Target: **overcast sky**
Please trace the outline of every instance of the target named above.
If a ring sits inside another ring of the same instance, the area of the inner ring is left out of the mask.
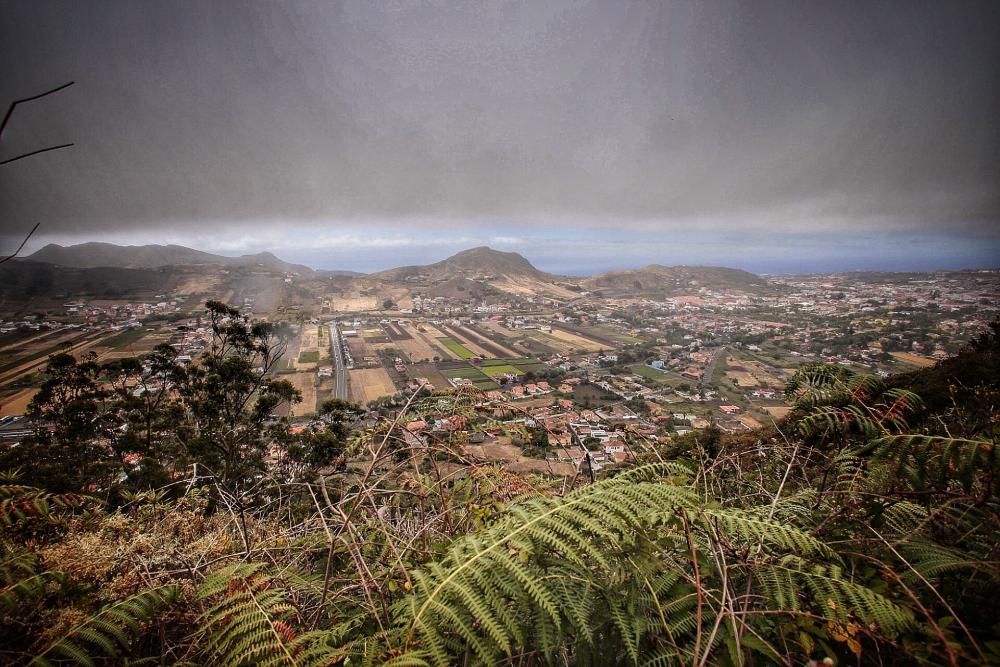
[[[42,225],[29,250],[50,242],[176,243],[229,254],[266,250],[316,267],[367,270],[438,259],[475,244],[517,251],[547,270],[578,273],[650,263],[721,264],[762,271],[1000,267],[1000,2],[699,1],[349,2],[5,1],[0,9],[0,100],[4,104],[74,79],[75,86],[17,109],[0,142],[0,159],[53,144],[77,145],[0,167],[0,241],[6,250],[37,221]]]

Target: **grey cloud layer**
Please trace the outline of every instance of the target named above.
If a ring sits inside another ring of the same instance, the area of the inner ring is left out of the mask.
[[[1000,45],[1000,8],[991,2],[810,3],[792,2],[670,3],[552,2],[137,3],[14,2],[0,24],[0,95],[6,100],[75,78],[78,85],[19,113],[0,145],[0,157],[46,144],[74,141],[78,146],[0,169],[0,198],[4,231],[40,219],[49,233],[205,225],[206,219],[265,225],[276,219],[315,220],[485,218],[636,221],[637,228],[707,217],[733,226],[757,224],[820,229],[882,225],[995,237],[1000,209]]]

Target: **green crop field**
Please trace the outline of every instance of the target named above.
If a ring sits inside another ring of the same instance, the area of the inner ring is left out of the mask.
[[[513,366],[522,372],[537,372],[549,368],[544,364],[532,359],[528,359],[526,360],[507,360],[509,364]]]
[[[479,389],[486,390],[494,390],[498,388],[497,384],[491,380],[483,380],[481,381],[473,381],[473,386]]]
[[[451,351],[463,359],[470,359],[475,356],[471,351],[453,339],[445,337],[437,339]]]
[[[106,345],[112,348],[117,349],[125,348],[143,338],[147,332],[142,328],[131,328],[122,331],[102,341],[102,345]]]
[[[629,367],[632,372],[643,377],[654,381],[661,384],[670,384],[667,373],[650,367],[643,364],[637,364]]]
[[[466,366],[465,367],[448,369],[441,369],[440,372],[446,377],[451,379],[458,378],[462,378],[474,380],[481,380],[485,379],[484,374],[478,369]]]
[[[512,365],[506,364],[502,364],[498,365],[486,366],[482,368],[482,372],[491,377],[497,377],[502,376],[507,373],[513,373],[517,375],[521,375],[524,373]]]
[[[299,363],[315,363],[319,361],[319,352],[315,350],[311,351],[303,352],[300,354],[298,359]]]

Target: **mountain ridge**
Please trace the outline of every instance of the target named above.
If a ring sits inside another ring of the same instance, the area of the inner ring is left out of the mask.
[[[498,251],[486,246],[477,246],[456,253],[442,260],[430,264],[402,266],[370,274],[367,277],[378,280],[402,280],[418,276],[425,276],[430,280],[444,280],[456,277],[485,276],[489,275],[496,276],[524,277],[543,280],[555,280],[561,278],[537,269],[531,262],[518,253]]]
[[[299,274],[306,277],[339,277],[383,283],[406,282],[448,283],[457,289],[462,281],[475,281],[509,291],[524,293],[535,288],[568,298],[567,288],[616,293],[678,293],[700,287],[736,290],[753,293],[772,292],[775,286],[765,278],[743,270],[716,266],[667,266],[655,263],[638,268],[609,271],[586,277],[561,276],[540,270],[521,254],[496,250],[487,246],[468,248],[433,263],[402,266],[368,274],[346,271],[315,270],[308,266],[286,262],[269,251],[232,257],[214,254],[178,245],[122,245],[100,242],[90,242],[67,246],[49,244],[19,261],[24,261],[76,269],[114,268],[138,270],[162,270],[168,267],[187,267],[210,266],[253,268],[260,267],[273,271]]]
[[[213,265],[230,266],[263,266],[268,269],[293,273],[311,274],[315,271],[308,266],[286,262],[268,251],[234,257],[219,255],[173,244],[120,245],[102,242],[88,242],[66,246],[50,243],[24,259],[73,268],[109,268],[154,269],[169,266]]]
[[[772,292],[775,286],[765,278],[744,270],[715,266],[693,266],[687,265],[667,266],[653,263],[640,268],[604,272],[583,280],[582,285],[592,290],[608,289],[617,291],[674,292],[692,287],[722,288],[752,292]]]

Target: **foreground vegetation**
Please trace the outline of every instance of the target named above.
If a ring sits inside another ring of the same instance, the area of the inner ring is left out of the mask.
[[[1000,324],[952,360],[911,376],[884,381],[827,365],[804,368],[788,383],[797,407],[776,427],[733,438],[710,431],[689,434],[600,480],[585,473],[561,483],[463,462],[461,432],[417,445],[398,425],[407,413],[506,418],[512,407],[480,404],[475,390],[415,397],[397,414],[349,432],[350,406],[331,404],[324,410],[329,428],[292,435],[285,422],[267,417],[295,391],[266,377],[278,333],[211,303],[215,340],[198,366],[182,370],[164,349],[126,369],[56,357],[32,410],[41,427],[36,437],[3,455],[10,472],[0,485],[4,529],[0,567],[0,657],[5,663],[84,664],[139,662],[240,665],[666,664],[1000,664],[1000,523],[997,401],[1000,397]],[[136,397],[136,377],[150,387]]]

